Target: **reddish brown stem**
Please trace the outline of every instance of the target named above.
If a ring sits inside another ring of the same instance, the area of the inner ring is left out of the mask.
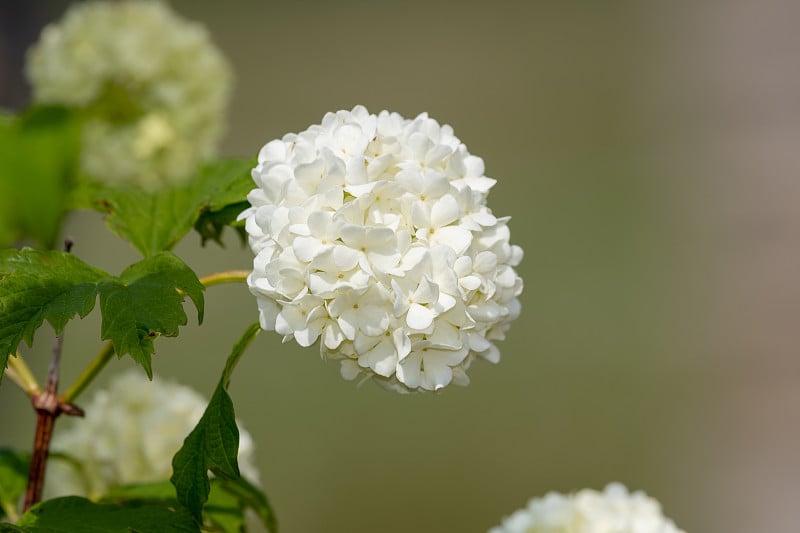
[[[57,335],[53,347],[52,357],[45,392],[31,396],[32,403],[37,415],[37,422],[28,480],[24,501],[23,512],[27,511],[33,505],[41,501],[45,477],[46,464],[49,453],[49,447],[56,418],[62,413],[75,416],[83,416],[82,410],[76,406],[63,403],[59,400],[57,392],[58,388],[60,361],[63,343],[63,335]],[[64,251],[69,252],[72,246],[72,239],[67,239],[64,244]]]
[[[58,398],[53,394],[46,392],[34,398],[33,402],[37,412],[37,423],[28,481],[23,508],[23,512],[27,511],[30,507],[41,500],[44,483],[46,462],[49,454],[49,445],[53,430],[55,420],[59,413]],[[44,405],[54,405],[54,408],[48,408]]]

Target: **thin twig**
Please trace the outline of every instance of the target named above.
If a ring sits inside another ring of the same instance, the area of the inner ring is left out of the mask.
[[[114,351],[113,343],[109,341],[103,347],[88,366],[61,397],[62,402],[68,404],[75,401],[78,396],[84,391],[111,359],[115,352]]]
[[[44,483],[46,466],[55,419],[62,413],[70,415],[82,416],[84,412],[75,406],[62,403],[57,395],[58,387],[60,362],[63,345],[63,333],[55,337],[51,362],[45,392],[31,396],[32,403],[37,415],[37,424],[23,508],[23,513],[41,500]],[[72,246],[72,239],[67,239],[64,244],[64,249],[68,254]]]
[[[27,511],[30,507],[41,500],[44,482],[46,463],[49,452],[49,447],[55,420],[61,412],[60,403],[57,396],[58,380],[58,373],[63,342],[63,335],[57,335],[54,342],[52,358],[45,392],[32,396],[32,402],[37,414],[37,424],[24,503],[23,512]]]

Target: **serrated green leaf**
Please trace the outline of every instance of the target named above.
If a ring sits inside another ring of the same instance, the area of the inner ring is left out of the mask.
[[[94,308],[98,284],[111,278],[108,274],[87,264],[76,257],[64,252],[24,249],[20,250],[0,250],[0,380],[10,354],[15,353],[21,340],[25,340],[28,345],[32,344],[35,331],[47,320],[59,334],[67,321],[78,314],[82,319]]]
[[[200,533],[199,527],[188,512],[182,508],[172,509],[158,505],[146,505],[127,507],[111,504],[98,504],[84,498],[73,496],[69,496],[46,501],[36,505],[21,517],[17,525],[18,529],[26,533],[160,533]]]
[[[33,107],[22,116],[14,118],[5,117],[0,123],[0,214],[0,246],[6,246],[20,239],[27,238],[33,239],[46,248],[53,248],[56,242],[61,221],[68,206],[69,192],[74,185],[80,134],[79,122],[73,114],[63,108],[43,107]]]
[[[7,449],[0,449],[0,519],[4,514],[7,516],[14,516],[18,504],[22,495],[25,491],[27,485],[28,473],[30,461],[30,455],[20,453]]]
[[[129,355],[144,368],[152,379],[151,357],[154,351],[153,340],[159,336],[178,336],[179,327],[187,324],[188,320],[182,306],[183,298],[179,290],[191,298],[198,310],[198,322],[202,323],[204,306],[203,286],[190,268],[171,252],[160,252],[133,265],[124,271],[119,278],[109,280],[99,285],[100,301],[102,315],[101,334],[102,340],[111,340],[118,356]]]
[[[170,480],[176,488],[178,501],[190,510],[199,521],[203,507],[209,496],[210,486],[208,475],[208,469],[220,478],[235,479],[240,477],[237,460],[239,437],[232,401],[226,390],[233,370],[247,347],[261,330],[258,324],[252,324],[233,348],[216,389],[202,417],[172,460],[173,474]]]
[[[105,188],[96,184],[90,185],[75,196],[77,203],[108,213],[106,222],[110,229],[127,240],[146,257],[164,250],[169,250],[194,226],[201,214],[206,211],[220,211],[230,204],[243,202],[247,193],[243,185],[248,179],[252,190],[250,170],[254,165],[253,160],[227,159],[212,162],[202,167],[190,181],[184,184],[168,187],[153,193],[132,189]]]

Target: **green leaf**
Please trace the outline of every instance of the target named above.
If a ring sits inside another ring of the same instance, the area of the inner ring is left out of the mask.
[[[152,376],[151,363],[154,339],[160,335],[177,336],[179,327],[189,322],[182,306],[184,295],[190,296],[198,311],[198,321],[202,324],[204,305],[204,288],[192,270],[171,252],[162,252],[133,265],[116,278],[85,263],[73,255],[64,252],[24,250],[0,250],[0,380],[10,355],[15,353],[22,339],[32,345],[35,332],[46,319],[59,335],[69,319],[78,314],[82,319],[92,310],[99,292],[103,317],[101,329],[101,338],[111,340],[119,357],[129,354]]]
[[[208,500],[203,509],[205,521],[212,529],[226,533],[241,533],[247,531],[244,511],[244,507],[234,495],[223,489],[219,479],[214,479],[211,483],[211,489]]]
[[[30,458],[29,454],[18,453],[8,449],[0,449],[0,519],[4,514],[9,517],[14,517],[20,498],[25,491],[27,483]]]
[[[45,319],[50,323],[58,334],[62,331],[67,321],[77,314],[83,319],[93,308],[99,283],[112,278],[108,274],[87,264],[76,257],[64,252],[25,249],[21,250],[0,250],[0,380],[10,354],[15,353],[20,342],[24,339],[28,345],[32,344],[35,331],[40,327]]]
[[[190,268],[171,252],[161,252],[129,267],[116,279],[111,279],[99,285],[101,311],[103,316],[101,334],[102,340],[111,340],[119,357],[128,354],[145,369],[152,379],[151,357],[154,352],[153,340],[159,336],[177,336],[180,326],[186,325],[188,320],[182,306],[183,297],[179,290],[191,298],[198,310],[198,322],[202,324],[204,307],[203,286]]]
[[[20,117],[0,119],[0,216],[0,246],[7,246],[23,238],[32,238],[45,248],[54,248],[57,240],[60,224],[68,206],[68,198],[77,172],[80,134],[79,122],[72,113],[62,108],[46,107],[34,107]]]
[[[230,226],[235,230],[242,245],[246,244],[247,240],[247,233],[244,227],[244,222],[237,220],[238,216],[251,205],[247,202],[241,202],[226,206],[216,211],[207,211],[203,212],[195,223],[194,228],[200,235],[202,245],[206,245],[207,241],[211,240],[223,247],[221,238],[225,228]]]
[[[199,520],[210,490],[210,485],[207,472],[210,468],[217,476],[240,477],[237,460],[239,436],[232,401],[224,388],[218,386],[199,423],[185,440],[183,446],[173,458],[173,474],[170,481],[175,485],[179,502],[190,510],[193,515]]]
[[[81,497],[71,496],[46,501],[36,505],[22,517],[17,524],[18,530],[27,533],[161,533],[200,533],[199,527],[187,511],[180,508],[172,509],[159,505],[146,505],[127,507],[111,504],[98,504]]]
[[[245,508],[253,509],[270,533],[276,533],[277,527],[272,510],[265,496],[260,490],[245,479],[241,477],[236,480],[215,478],[211,480],[208,500],[203,510],[204,522],[209,530],[231,533],[241,533],[246,530]],[[100,503],[111,503],[124,506],[155,505],[174,507],[178,504],[175,487],[168,481],[123,486],[114,488],[101,499]]]
[[[216,389],[202,417],[174,457],[172,462],[173,470],[171,481],[176,488],[178,501],[190,510],[199,521],[203,507],[209,496],[210,486],[207,472],[210,470],[219,477],[233,479],[240,478],[237,460],[239,437],[232,401],[226,390],[233,370],[247,347],[261,330],[257,323],[250,326],[233,348]]]
[[[107,213],[106,222],[110,229],[127,240],[146,257],[171,248],[193,227],[203,212],[222,212],[228,205],[245,202],[247,192],[253,188],[250,170],[254,165],[254,160],[228,159],[215,161],[202,167],[188,183],[165,188],[153,193],[149,193],[134,189],[107,188],[94,184],[76,195],[77,203],[85,207],[91,207]],[[249,181],[247,191],[244,184]]]
[[[251,483],[243,477],[234,480],[224,479],[215,480],[215,485],[219,486],[220,490],[227,493],[235,498],[242,507],[254,510],[260,519],[262,523],[270,533],[276,533],[278,529],[276,516],[263,491]],[[210,498],[209,503],[206,507],[206,512],[214,499]],[[213,496],[214,490],[211,491]]]
[[[102,497],[101,503],[112,503],[121,505],[140,504],[160,504],[164,505],[177,504],[175,488],[168,480],[154,482],[134,484],[116,487],[112,489]]]
[[[269,530],[274,533],[274,519],[270,522],[264,518],[274,516],[264,495],[255,487],[243,478],[236,480],[227,480],[215,478],[210,483],[211,488],[208,500],[203,510],[204,522],[210,530],[228,533],[241,533],[246,530],[245,508],[253,508]],[[178,504],[175,487],[168,481],[123,486],[114,488],[102,498],[101,503],[112,503],[126,506],[147,504],[174,507]]]

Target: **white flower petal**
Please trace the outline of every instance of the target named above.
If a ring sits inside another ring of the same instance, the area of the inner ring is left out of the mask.
[[[410,328],[418,330],[425,330],[431,325],[435,316],[431,310],[421,305],[414,303],[409,308],[406,319],[406,322]]]
[[[454,226],[449,226],[437,229],[430,239],[432,243],[446,245],[453,249],[457,255],[463,254],[471,244],[472,240],[472,233],[462,228]]]
[[[430,219],[431,227],[440,228],[453,222],[459,218],[460,212],[458,204],[456,200],[453,196],[448,194],[436,201],[431,208]]]

